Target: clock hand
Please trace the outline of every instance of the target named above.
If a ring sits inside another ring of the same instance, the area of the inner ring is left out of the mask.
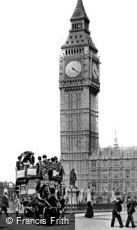
[[[78,71],[77,71],[73,66],[72,69],[73,70],[78,73],[80,72]]]

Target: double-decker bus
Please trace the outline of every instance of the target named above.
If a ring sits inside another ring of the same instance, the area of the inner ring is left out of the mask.
[[[35,209],[38,208],[39,203],[41,202],[45,202],[45,206],[48,205],[53,208],[56,208],[51,206],[48,202],[53,195],[50,198],[50,193],[51,189],[53,194],[53,189],[55,192],[55,196],[62,207],[63,210],[64,205],[65,187],[62,182],[64,172],[63,168],[60,163],[57,159],[57,157],[52,158],[39,163],[35,164],[28,160],[24,162],[24,158],[21,156],[17,165],[21,167],[16,167],[16,193],[19,198],[19,201],[24,204],[26,203],[32,204],[32,202],[34,207],[35,205]],[[48,197],[44,198],[42,198],[40,193],[42,187],[43,189],[42,193],[43,192],[48,190]],[[34,204],[33,200],[38,200],[38,202]],[[27,157],[27,155],[26,151],[23,156]],[[28,155],[32,156],[28,151]]]

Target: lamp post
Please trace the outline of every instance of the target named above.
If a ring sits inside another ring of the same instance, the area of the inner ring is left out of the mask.
[[[72,211],[72,194],[73,196],[72,191],[72,185],[70,189],[71,189],[71,213]]]

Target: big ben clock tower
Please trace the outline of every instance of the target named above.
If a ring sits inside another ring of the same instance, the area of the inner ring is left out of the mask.
[[[82,0],[78,0],[76,7],[72,16],[70,20],[71,22],[71,28],[67,39],[65,44],[61,47],[62,53],[60,57],[59,85],[60,91],[60,129],[61,151],[61,157],[65,172],[64,180],[68,188],[69,185],[69,180],[70,172],[74,167],[77,177],[76,187],[80,188],[85,188],[89,180],[90,180],[89,175],[89,159],[93,152],[98,151],[98,95],[100,87],[99,78],[99,59],[97,55],[98,51],[94,44],[90,35],[89,26],[90,21],[85,11]]]

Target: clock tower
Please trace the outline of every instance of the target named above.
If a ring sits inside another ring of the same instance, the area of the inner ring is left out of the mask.
[[[71,26],[68,37],[65,43],[61,48],[59,75],[60,101],[60,130],[61,152],[61,157],[65,172],[64,181],[68,188],[69,185],[69,180],[70,172],[74,167],[77,177],[76,186],[79,188],[85,188],[90,180],[89,175],[90,175],[89,168],[89,160],[91,155],[98,150],[99,143],[98,138],[98,94],[100,89],[99,72],[99,66],[100,62],[97,54],[98,51],[94,44],[90,35],[89,26],[90,21],[85,11],[82,0],[78,0],[75,10],[70,20]]]

